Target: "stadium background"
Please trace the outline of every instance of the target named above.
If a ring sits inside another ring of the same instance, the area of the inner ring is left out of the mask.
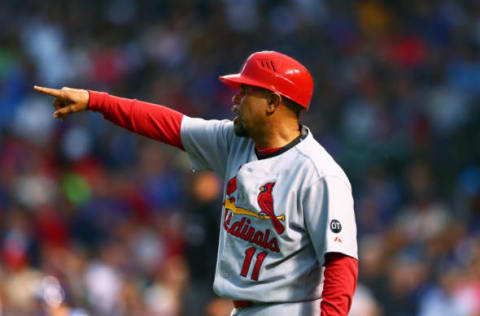
[[[66,86],[106,91],[112,94],[168,105],[189,115],[210,118],[233,117],[230,111],[232,90],[220,84],[216,76],[237,71],[246,56],[257,50],[272,49],[287,53],[302,61],[313,73],[316,89],[310,111],[301,119],[345,169],[354,186],[360,253],[360,276],[351,316],[438,316],[480,316],[480,1],[443,0],[392,1],[302,0],[145,1],[123,0],[28,1],[2,0],[0,12],[0,315],[194,315],[227,316],[230,302],[214,298],[211,288],[216,252],[222,183],[210,173],[191,174],[185,154],[118,128],[93,113],[77,114],[64,123],[52,119],[51,99],[31,91],[34,84],[58,88]]]

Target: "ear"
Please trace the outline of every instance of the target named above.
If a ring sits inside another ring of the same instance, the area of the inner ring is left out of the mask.
[[[266,108],[267,114],[268,115],[272,115],[281,103],[282,101],[282,97],[280,94],[276,93],[270,93],[268,99],[268,103]]]

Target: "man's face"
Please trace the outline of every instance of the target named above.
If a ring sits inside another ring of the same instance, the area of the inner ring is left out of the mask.
[[[264,123],[266,115],[265,108],[268,103],[268,96],[269,92],[264,89],[252,86],[242,85],[240,90],[232,99],[234,105],[232,111],[237,115],[234,120],[234,131],[237,136],[244,137],[251,137],[255,130]]]

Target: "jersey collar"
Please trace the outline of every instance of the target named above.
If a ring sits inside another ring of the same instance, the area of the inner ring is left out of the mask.
[[[276,148],[274,148],[260,149],[255,146],[255,153],[258,159],[260,160],[269,158],[277,156],[287,151],[299,143],[304,139],[305,139],[308,134],[308,129],[299,124],[299,128],[301,132],[300,135],[293,140],[289,143],[282,147]]]

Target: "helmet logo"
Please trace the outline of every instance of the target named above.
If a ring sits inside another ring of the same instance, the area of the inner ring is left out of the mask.
[[[262,68],[265,70],[276,72],[276,70],[273,61],[270,59],[259,59],[261,60],[257,60],[257,64]]]

